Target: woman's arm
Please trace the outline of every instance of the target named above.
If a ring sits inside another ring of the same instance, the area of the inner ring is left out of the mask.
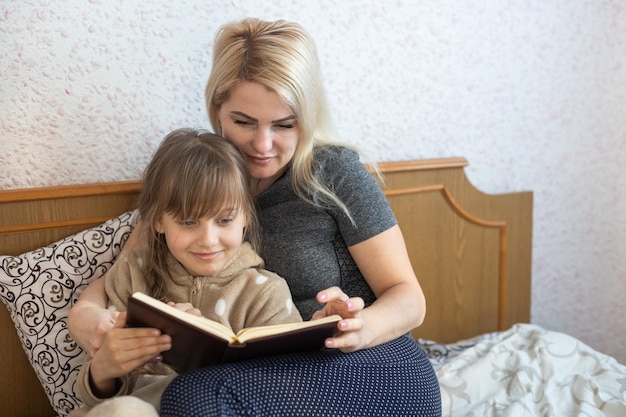
[[[106,335],[113,327],[119,313],[107,309],[108,299],[105,289],[105,275],[93,281],[89,285],[83,292],[76,303],[70,311],[68,318],[68,328],[71,336],[89,355],[93,357],[96,351],[101,347]],[[132,232],[122,250],[134,247],[137,245],[140,226],[139,222]]]
[[[374,346],[394,339],[408,332],[422,324],[426,310],[425,298],[411,264],[400,228],[396,225],[388,230],[349,248],[351,254],[361,272],[377,297],[376,301],[370,306],[364,309],[361,299],[348,299],[342,292],[335,288],[322,291],[318,296],[318,301],[328,303],[322,315],[340,313],[344,319],[339,322],[340,335],[327,340],[326,346],[340,349],[344,351],[352,351]]]
[[[71,336],[90,356],[94,356],[96,351],[101,347],[106,335],[113,327],[119,312],[106,309],[107,301],[104,284],[104,276],[93,281],[83,292],[76,303],[70,311],[68,318],[68,328]]]

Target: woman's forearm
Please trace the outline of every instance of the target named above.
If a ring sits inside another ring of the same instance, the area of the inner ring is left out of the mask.
[[[105,289],[105,278],[103,276],[91,282],[83,291],[73,309],[85,307],[94,307],[107,308],[108,300]]]
[[[390,341],[418,327],[423,323],[426,312],[426,305],[424,295],[419,285],[416,281],[415,284],[409,283],[403,283],[387,289],[372,305],[363,310],[362,315],[364,328],[369,336],[364,347],[369,347]]]
[[[105,275],[93,281],[86,287],[76,303],[70,311],[68,319],[68,326],[70,334],[75,341],[92,356],[93,356],[103,343],[105,336],[112,327],[119,313],[107,309],[109,301],[105,289]],[[142,229],[141,222],[137,222],[134,228],[122,250],[123,251],[137,246],[139,241],[138,237]]]
[[[370,306],[361,312],[362,326],[359,348],[370,347],[392,340],[408,332],[422,324],[425,316],[426,306],[424,295],[411,264],[400,228],[396,225],[384,232],[349,248],[350,252],[363,275],[378,299]]]
[[[118,313],[106,309],[107,303],[107,298],[104,286],[104,276],[93,281],[83,292],[76,303],[70,311],[68,318],[68,325],[69,333],[76,342],[92,356],[101,346],[105,335],[112,327]]]

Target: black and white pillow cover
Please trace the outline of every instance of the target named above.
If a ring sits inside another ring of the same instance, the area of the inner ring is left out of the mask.
[[[134,212],[127,212],[102,224],[65,238],[48,246],[16,256],[0,256],[0,297],[10,313],[25,352],[58,416],[65,416],[82,404],[75,392],[75,381],[84,357],[84,352],[71,338],[68,331],[67,318],[70,310],[84,288],[93,280],[103,275],[112,265],[131,232],[134,224]]]

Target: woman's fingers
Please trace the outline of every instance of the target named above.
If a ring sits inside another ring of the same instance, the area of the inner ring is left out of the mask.
[[[364,307],[364,301],[359,297],[354,297],[350,298],[338,287],[331,287],[319,292],[317,295],[317,301],[325,304],[324,308],[314,313],[313,318],[315,319],[335,314],[339,314],[345,319],[359,316]]]
[[[337,300],[340,301],[344,301],[348,299],[348,295],[343,292],[339,287],[334,286],[321,291],[317,294],[317,301],[321,303],[326,303]]]
[[[346,352],[357,350],[364,345],[365,337],[363,330],[363,321],[361,317],[361,313],[365,307],[364,300],[359,297],[349,297],[338,287],[331,287],[317,293],[317,301],[325,304],[324,308],[315,312],[311,319],[317,319],[334,314],[339,314],[342,318],[337,325],[337,331],[334,337],[326,339],[325,346],[329,348],[336,348]]]

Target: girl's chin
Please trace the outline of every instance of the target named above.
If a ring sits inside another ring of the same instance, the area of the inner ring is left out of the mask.
[[[200,277],[207,276],[211,276],[219,272],[219,270],[211,269],[209,270],[205,270],[187,271],[193,276]]]

